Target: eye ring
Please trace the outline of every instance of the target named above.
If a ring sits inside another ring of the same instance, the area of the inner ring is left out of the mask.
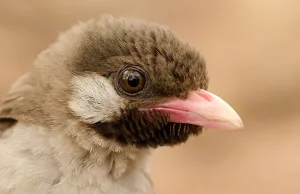
[[[139,95],[148,88],[149,78],[148,74],[141,67],[137,66],[132,66],[128,67],[128,66],[118,72],[118,75],[117,75],[115,80],[117,84],[118,90],[122,93],[128,96],[134,96],[132,97]]]

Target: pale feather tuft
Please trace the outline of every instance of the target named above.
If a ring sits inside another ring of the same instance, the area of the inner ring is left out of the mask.
[[[94,74],[94,75],[77,76],[72,79],[72,88],[73,93],[69,102],[69,106],[76,116],[80,117],[82,120],[91,124],[98,122],[110,122],[114,117],[120,115],[121,108],[124,108],[124,100],[117,94],[112,85],[108,79],[102,76]]]

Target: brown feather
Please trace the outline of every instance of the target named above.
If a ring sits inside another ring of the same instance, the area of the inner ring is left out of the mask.
[[[175,97],[186,98],[189,91],[201,88],[206,89],[208,85],[208,79],[205,62],[201,56],[190,46],[186,43],[182,41],[167,28],[159,25],[144,22],[136,20],[120,19],[105,16],[99,22],[91,21],[84,23],[80,23],[59,37],[57,42],[52,45],[40,54],[34,63],[34,69],[26,76],[20,79],[0,106],[0,118],[7,118],[32,124],[53,128],[70,123],[76,123],[77,126],[84,126],[72,112],[68,106],[68,102],[72,94],[70,87],[72,78],[77,75],[82,75],[92,73],[96,73],[103,76],[113,74],[128,65],[137,65],[146,70],[150,76],[152,87],[152,94],[151,98],[141,100],[139,99],[130,99],[131,106],[135,107],[139,104],[149,104],[164,100],[170,97]],[[84,139],[87,141],[100,142],[98,134],[89,131],[81,132],[85,127],[78,129],[73,129],[66,127],[66,133],[78,136],[78,140]],[[85,137],[86,133],[95,138]]]

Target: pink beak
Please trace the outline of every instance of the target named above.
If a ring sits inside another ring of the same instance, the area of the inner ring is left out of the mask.
[[[165,112],[170,114],[170,122],[191,124],[201,126],[205,128],[209,128],[223,130],[236,129],[243,128],[243,123],[241,119],[234,109],[223,100],[219,97],[207,91],[203,90],[199,90],[197,91],[193,91],[189,94],[188,98],[184,100],[180,99],[174,99],[162,104],[156,105],[150,108],[157,110]]]

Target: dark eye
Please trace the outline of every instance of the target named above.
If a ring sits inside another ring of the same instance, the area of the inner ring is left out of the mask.
[[[140,92],[144,88],[146,80],[144,74],[137,70],[133,69],[129,69],[123,71],[120,78],[120,85],[123,90],[128,93],[132,94]]]

